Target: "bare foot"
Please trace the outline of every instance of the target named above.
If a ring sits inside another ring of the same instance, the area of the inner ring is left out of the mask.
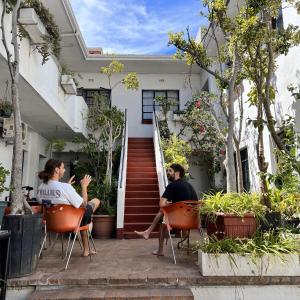
[[[137,235],[142,236],[145,240],[149,239],[150,232],[149,234],[148,231],[134,231]]]
[[[163,252],[159,251],[160,250],[156,250],[152,252],[152,255],[160,256],[164,256]]]
[[[82,256],[85,257],[89,256],[91,253],[91,255],[95,255],[97,253],[95,251],[91,250],[91,252],[88,251],[83,253]]]

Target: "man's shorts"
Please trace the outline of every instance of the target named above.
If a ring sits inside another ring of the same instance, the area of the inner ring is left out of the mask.
[[[89,202],[85,208],[86,210],[82,220],[81,225],[82,226],[89,224],[91,222],[91,218],[94,210],[95,204],[93,202]]]

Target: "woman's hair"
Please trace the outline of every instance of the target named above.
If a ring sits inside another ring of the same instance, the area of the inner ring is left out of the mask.
[[[46,163],[43,171],[39,172],[38,177],[45,183],[47,183],[53,175],[55,170],[55,168],[59,168],[61,166],[62,162],[62,161],[57,160],[53,159],[49,159]]]
[[[170,169],[171,167],[174,171],[175,172],[179,172],[180,174],[180,178],[183,178],[185,175],[185,171],[183,167],[179,164],[174,163],[170,165]]]

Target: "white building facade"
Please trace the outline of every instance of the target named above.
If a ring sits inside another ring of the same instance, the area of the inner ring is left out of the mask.
[[[88,102],[94,92],[101,92],[109,88],[107,78],[100,72],[100,68],[109,64],[113,60],[117,60],[124,64],[124,73],[111,78],[113,82],[117,82],[128,72],[136,72],[140,83],[138,91],[126,90],[122,84],[118,85],[111,92],[112,104],[122,109],[127,109],[128,125],[128,137],[152,137],[153,132],[150,99],[157,95],[178,95],[178,109],[182,111],[187,100],[191,98],[192,94],[198,92],[207,84],[210,92],[217,92],[217,87],[213,78],[196,66],[192,67],[191,76],[185,61],[176,61],[170,56],[123,55],[112,56],[91,53],[86,46],[70,4],[69,0],[42,0],[43,4],[48,8],[53,15],[60,30],[62,51],[59,60],[52,55],[46,64],[41,65],[41,57],[32,44],[29,39],[24,38],[20,43],[20,73],[21,77],[20,84],[21,116],[27,130],[24,134],[23,153],[23,185],[38,186],[37,172],[42,169],[50,154],[46,149],[52,138],[60,138],[70,141],[76,136],[86,136],[85,116],[88,109]],[[295,46],[288,55],[279,57],[276,78],[277,95],[274,109],[278,120],[287,113],[296,115],[297,129],[300,133],[300,103],[293,104],[294,100],[287,91],[287,85],[293,83],[299,86],[300,82],[300,48]],[[241,150],[247,149],[247,163],[251,190],[258,190],[258,184],[254,129],[248,126],[244,126]],[[2,125],[2,135],[0,135],[0,162],[6,169],[11,170],[12,152],[11,139],[3,137],[3,129],[4,120],[0,118],[0,129]],[[78,94],[67,94],[64,90],[61,83],[61,70],[63,65],[73,72],[78,82]],[[191,181],[199,194],[206,191],[209,185],[205,167],[192,166],[191,173],[194,177]],[[0,91],[4,91],[9,76],[4,47],[0,43]],[[276,167],[273,154],[273,147],[269,133],[265,129],[265,140],[266,158],[269,163],[270,172],[274,172]],[[300,21],[293,8],[284,10],[283,15],[284,27],[290,22],[300,26]],[[255,114],[251,108],[245,106],[245,120]],[[6,15],[5,23],[9,34],[11,15]],[[249,90],[249,85],[244,82],[244,100]],[[0,2],[0,9],[2,12],[2,2]],[[11,182],[8,176],[7,185]],[[197,162],[197,156],[192,159]],[[179,125],[175,123],[170,127]]]

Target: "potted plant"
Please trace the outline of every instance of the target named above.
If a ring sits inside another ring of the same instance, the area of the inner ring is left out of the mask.
[[[222,191],[215,194],[205,194],[203,200],[203,204],[200,208],[200,214],[206,217],[207,223],[207,233],[210,235],[216,235],[217,238],[221,239],[226,237],[237,238],[249,238],[255,233],[256,229],[257,218],[262,218],[265,212],[265,207],[260,202],[260,195],[255,193],[251,194],[245,193],[240,194],[236,193],[230,193],[222,194]]]
[[[78,83],[76,81],[74,77],[74,73],[68,70],[66,66],[62,66],[61,75],[61,84],[66,94],[76,94],[77,92],[77,87]]]
[[[6,100],[0,100],[0,117],[6,118],[10,118],[11,115],[13,110],[12,103]]]

